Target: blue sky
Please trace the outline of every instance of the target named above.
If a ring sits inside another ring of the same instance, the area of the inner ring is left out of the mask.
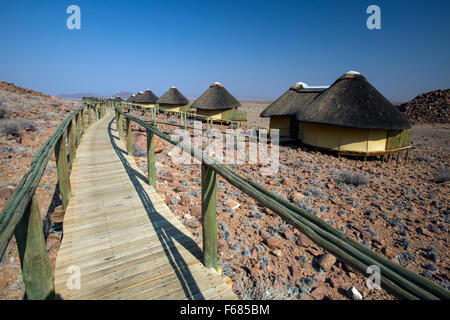
[[[408,100],[423,92],[450,87],[450,18],[450,1],[367,1],[359,0],[325,1],[110,1],[91,0],[51,1],[42,0],[26,1],[17,0],[0,2],[0,79],[55,95],[62,93],[95,92],[106,96],[119,91],[135,91],[150,88],[159,96],[174,84],[189,98],[198,97],[212,82],[219,81],[237,98],[277,98],[294,82],[302,81],[312,85],[328,85],[348,70],[358,70],[385,96],[395,102]],[[66,25],[66,7],[76,3],[81,9],[81,30],[67,30]],[[381,9],[381,30],[368,30],[366,26],[366,7],[376,3]]]

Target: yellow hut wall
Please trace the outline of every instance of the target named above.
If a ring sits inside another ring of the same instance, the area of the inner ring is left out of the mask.
[[[289,116],[271,116],[270,119],[270,129],[278,129],[280,137],[289,137],[290,135],[291,117]]]
[[[335,126],[315,124],[305,123],[299,123],[298,139],[304,143],[309,145],[331,150],[340,151],[363,153],[378,152],[382,152],[386,150],[386,145],[387,131],[385,130],[366,129],[350,128]]]
[[[175,105],[168,105],[160,104],[160,108],[166,111],[177,111],[177,112],[181,111],[185,112],[188,111],[189,107],[189,105],[181,105],[183,106]]]
[[[200,115],[206,117],[212,117],[212,118],[221,120],[223,116],[223,112],[227,110],[223,109],[217,109],[213,110],[201,109],[197,109],[197,115]]]

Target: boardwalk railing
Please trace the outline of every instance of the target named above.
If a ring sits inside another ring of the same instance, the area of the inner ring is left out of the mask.
[[[48,140],[39,149],[30,164],[30,168],[22,178],[0,215],[0,257],[2,257],[11,238],[15,234],[21,265],[23,281],[28,299],[51,299],[55,298],[53,277],[49,262],[38,202],[35,192],[48,163],[54,151],[57,168],[58,183],[64,209],[66,209],[71,195],[70,173],[69,169],[74,163],[76,156],[76,145],[80,144],[82,136],[87,129],[86,118],[89,126],[93,121],[91,112],[93,108],[97,119],[101,117],[100,106],[86,105],[69,115],[59,126]],[[66,151],[66,136],[68,141],[68,155]]]
[[[433,300],[450,298],[450,292],[433,282],[391,261],[384,256],[369,249],[351,237],[334,228],[313,214],[283,199],[254,182],[241,176],[202,152],[168,136],[157,129],[156,125],[152,125],[123,111],[125,107],[121,102],[113,105],[116,112],[116,123],[120,139],[126,139],[127,151],[132,155],[132,132],[131,125],[132,121],[145,128],[147,133],[148,179],[150,184],[155,187],[156,183],[156,178],[154,148],[154,134],[172,144],[180,147],[201,162],[203,249],[203,261],[205,266],[217,268],[217,235],[218,231],[216,221],[216,193],[217,173],[231,184],[256,200],[262,205],[270,209],[296,228],[317,244],[360,272],[365,276],[369,266],[375,265],[379,267],[381,272],[381,286],[389,292],[402,299],[422,299]]]

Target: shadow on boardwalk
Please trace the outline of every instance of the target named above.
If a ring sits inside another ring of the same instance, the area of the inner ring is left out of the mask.
[[[112,128],[113,118],[108,125],[108,131],[111,143],[118,156],[122,162],[130,179],[136,190],[151,222],[166,255],[188,299],[204,299],[189,269],[189,267],[177,249],[175,241],[180,244],[200,261],[202,260],[202,254],[201,250],[195,241],[181,232],[161,215],[155,209],[152,202],[139,181],[139,179],[145,183],[148,183],[148,179],[130,166],[128,160],[123,156],[128,153],[117,145],[115,140],[119,139],[117,135],[113,134],[116,130]]]

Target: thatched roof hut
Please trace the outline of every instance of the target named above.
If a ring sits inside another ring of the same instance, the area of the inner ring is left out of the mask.
[[[297,121],[312,123],[332,125],[355,128],[397,130],[395,129],[411,129],[411,125],[405,116],[388,100],[367,81],[365,77],[356,72],[352,71],[345,74],[335,81],[329,89],[313,99],[309,108],[304,108],[296,112]]]
[[[167,91],[157,100],[157,104],[163,109],[161,110],[172,111],[187,111],[189,108],[188,103],[189,105],[189,101],[176,87],[172,87]]]
[[[262,117],[270,117],[270,129],[279,129],[281,137],[288,137],[296,139],[297,137],[297,130],[298,124],[295,117],[296,112],[307,108],[309,104],[315,97],[328,88],[323,86],[314,87],[308,86],[306,83],[300,82],[290,87],[283,95],[282,95],[268,106],[260,115]]]
[[[176,87],[172,87],[161,96],[157,101],[158,104],[163,105],[161,104],[168,105],[175,105],[179,106],[181,105],[185,105],[189,103],[189,101]]]
[[[124,101],[128,102],[134,102],[136,95],[135,96],[134,94],[129,97],[129,98]]]
[[[214,84],[210,85],[208,89],[197,99],[193,102],[191,106],[192,108],[208,110],[220,110],[237,108],[241,106],[240,102],[233,96],[232,96],[222,84],[215,82]]]
[[[143,96],[144,93],[141,91],[139,91],[135,96],[134,100],[131,102],[133,102],[137,103],[139,99]]]
[[[158,97],[149,89],[147,89],[143,94],[136,98],[134,102],[138,103],[149,104],[156,104]]]
[[[246,120],[247,118],[246,113],[237,110],[241,105],[239,101],[232,95],[228,91],[221,83],[215,82],[196,100],[192,103],[191,108],[196,108],[197,115],[205,117],[211,117],[217,120],[229,121],[232,120]]]
[[[304,143],[318,148],[337,151],[344,154],[361,155],[375,155],[404,150],[410,147],[410,136],[406,129],[412,127],[409,122],[394,105],[390,102],[379,92],[358,72],[350,71],[339,78],[329,88],[313,98],[307,106],[297,111],[295,115],[298,125],[298,138]]]
[[[304,108],[319,94],[324,91],[328,87],[310,87],[303,83],[297,83],[289,88],[286,92],[268,106],[260,115],[261,117],[282,116],[288,116],[295,115],[296,112]]]

